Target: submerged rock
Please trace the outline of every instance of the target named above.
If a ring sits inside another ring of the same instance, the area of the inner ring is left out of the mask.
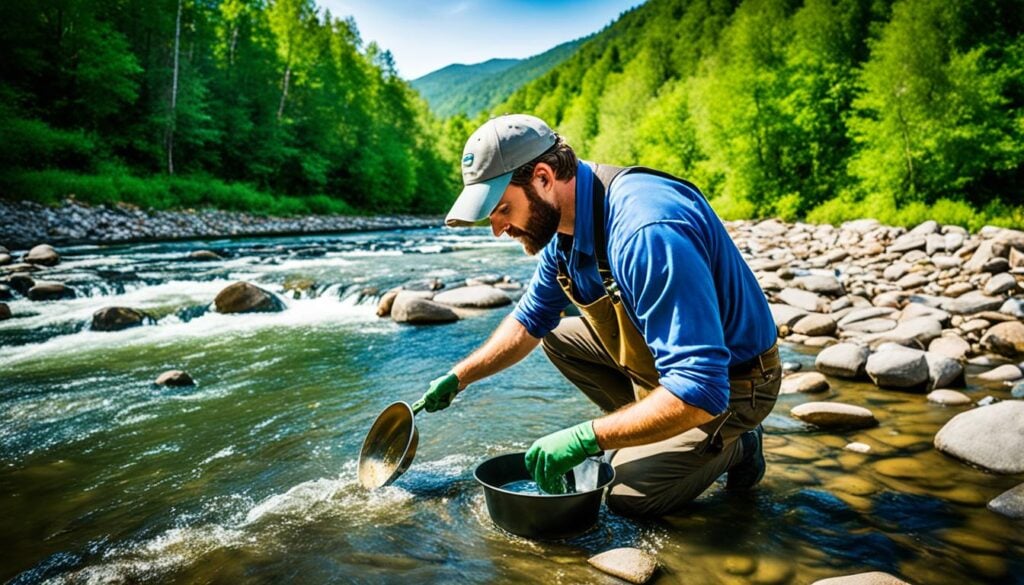
[[[490,308],[504,306],[511,303],[511,299],[503,292],[489,285],[473,285],[458,288],[436,294],[433,299],[436,303],[463,308]]]
[[[23,262],[46,266],[53,266],[59,263],[61,259],[60,256],[53,247],[47,244],[41,244],[32,248],[22,259]]]
[[[988,503],[987,508],[992,511],[1007,517],[1014,519],[1024,519],[1024,482],[1008,490],[995,498]]]
[[[790,412],[794,417],[802,421],[824,428],[864,428],[876,425],[877,420],[871,411],[859,406],[837,402],[808,402],[792,408]]]
[[[93,313],[91,329],[95,331],[116,331],[143,325],[148,320],[153,320],[146,313],[127,307],[107,307]]]
[[[165,372],[158,376],[154,383],[158,385],[176,387],[193,386],[195,383],[192,377],[186,372],[178,370],[171,370]]]
[[[231,314],[253,312],[279,312],[285,310],[285,305],[273,294],[247,282],[241,281],[230,285],[218,293],[214,301],[216,311],[225,314]]]
[[[816,581],[811,585],[908,585],[910,584],[888,573],[876,571],[829,578]]]
[[[27,295],[30,300],[37,301],[41,301],[58,300],[72,298],[76,296],[75,291],[62,283],[50,281],[36,281],[32,287],[28,290]]]
[[[956,415],[939,430],[934,439],[936,449],[951,456],[996,473],[1010,474],[1024,472],[1024,423],[1024,401],[1010,400],[977,408]]]
[[[22,295],[27,295],[29,289],[35,286],[35,281],[29,274],[20,272],[11,275],[7,280],[9,286]]]
[[[196,250],[191,252],[188,256],[188,260],[199,261],[212,261],[223,260],[223,257],[213,251],[203,249],[205,250]]]
[[[0,302],[0,321],[6,320],[11,318],[12,314],[9,306],[5,303]]]
[[[603,552],[588,559],[588,563],[602,571],[635,584],[642,584],[649,580],[657,568],[657,560],[653,555],[635,548],[627,547],[622,547]]]

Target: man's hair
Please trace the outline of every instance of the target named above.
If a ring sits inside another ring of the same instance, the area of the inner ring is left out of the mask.
[[[564,181],[574,178],[576,174],[578,159],[573,149],[561,136],[556,134],[556,142],[546,151],[531,161],[515,169],[511,179],[511,183],[518,186],[522,186],[528,184],[532,178],[536,164],[542,162],[547,164],[554,170],[556,180]]]

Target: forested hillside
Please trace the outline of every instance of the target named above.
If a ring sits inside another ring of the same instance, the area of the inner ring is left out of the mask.
[[[569,59],[518,91],[491,112],[527,111],[548,120],[586,157],[610,163],[651,165],[690,177],[707,191],[719,212],[728,217],[778,216],[831,222],[865,216],[907,225],[929,218],[976,227],[986,222],[1024,225],[1024,57],[1024,4],[1018,0],[742,0],[650,0],[580,47]]]
[[[460,114],[474,116],[499,104],[518,88],[542,75],[569,57],[586,39],[584,38],[561,44],[545,52],[526,59],[494,59],[474,65],[451,65],[412,81],[413,88],[420,92],[430,105],[433,112],[444,117]]]
[[[421,98],[397,75],[389,52],[361,41],[355,22],[336,18],[316,8],[312,0],[226,0],[207,2],[188,0],[41,0],[0,4],[0,168],[1,196],[53,200],[72,194],[89,201],[126,201],[153,207],[212,206],[275,213],[346,211],[442,211],[456,188],[458,146],[449,144]]]

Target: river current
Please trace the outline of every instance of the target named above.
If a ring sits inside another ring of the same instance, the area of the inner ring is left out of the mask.
[[[656,583],[809,583],[819,578],[872,570],[888,571],[914,583],[1024,583],[1024,526],[986,510],[987,502],[1020,480],[986,473],[946,457],[932,447],[934,432],[961,409],[927,403],[923,395],[879,390],[872,385],[834,380],[830,396],[871,408],[882,423],[873,429],[840,433],[811,430],[788,415],[789,407],[822,396],[783,396],[766,422],[768,471],[759,491],[743,496],[728,495],[716,484],[682,515],[655,521],[626,520],[603,509],[597,529],[569,541],[542,544],[509,535],[492,525],[472,469],[485,458],[526,448],[533,439],[600,414],[537,351],[513,369],[473,385],[447,411],[418,415],[419,446],[414,465],[392,486],[367,494],[355,480],[360,443],[378,412],[394,400],[417,400],[429,382],[482,342],[508,310],[485,311],[448,325],[410,326],[375,317],[377,297],[362,290],[370,285],[382,291],[413,279],[436,278],[452,283],[491,273],[528,281],[535,262],[510,240],[494,240],[486,230],[435,230],[62,248],[63,262],[49,272],[79,292],[75,300],[9,303],[15,318],[0,323],[0,581],[19,583],[228,583],[327,582],[350,583],[619,583],[587,565],[587,557],[617,546],[634,546],[656,554],[662,566]],[[289,278],[315,281],[315,297],[281,294],[288,308],[281,313],[221,315],[206,309],[219,290],[242,279],[278,293]],[[128,306],[151,313],[156,323],[115,333],[90,331],[91,313],[105,306]],[[187,370],[198,383],[191,388],[157,387],[152,380],[169,368]],[[1005,386],[980,384],[968,369],[968,396],[1009,398]],[[782,346],[783,359],[812,367],[814,355],[795,346]],[[186,258],[193,249],[214,249],[226,259],[199,264]],[[866,455],[842,449],[853,440],[873,447]]]

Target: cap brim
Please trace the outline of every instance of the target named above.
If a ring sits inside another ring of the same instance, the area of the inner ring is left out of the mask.
[[[450,227],[466,227],[480,224],[485,221],[497,205],[511,181],[512,173],[510,172],[486,181],[465,186],[445,219],[445,224]]]

